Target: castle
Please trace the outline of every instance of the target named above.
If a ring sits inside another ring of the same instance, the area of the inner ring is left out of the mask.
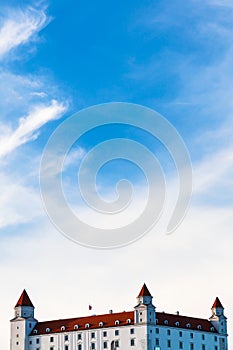
[[[11,321],[11,350],[100,350],[104,349],[115,350],[131,350],[135,349],[142,350],[227,350],[227,322],[224,313],[224,309],[219,299],[217,297],[211,309],[212,313],[211,318],[207,319],[196,318],[161,312],[157,312],[155,307],[152,302],[152,297],[146,285],[144,284],[137,298],[137,303],[133,311],[114,313],[111,311],[107,314],[39,322],[34,317],[34,307],[25,289],[19,299],[15,307],[15,316]]]

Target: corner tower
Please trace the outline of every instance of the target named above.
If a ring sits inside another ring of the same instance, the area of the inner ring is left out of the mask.
[[[149,350],[154,350],[155,348],[155,338],[154,333],[155,335],[156,319],[156,314],[155,307],[152,303],[153,298],[148,289],[146,285],[147,284],[144,284],[137,298],[137,304],[134,309],[135,309],[134,313],[135,325],[141,326],[144,331],[144,339],[141,339],[141,342],[147,343],[145,348]]]
[[[28,350],[29,346],[28,337],[35,325],[36,325],[37,321],[34,317],[34,307],[25,289],[23,291],[18,301],[15,306],[14,310],[15,316],[11,321],[11,333],[10,350]]]
[[[224,308],[218,297],[216,297],[211,309],[212,313],[211,317],[209,319],[213,325],[217,330],[221,337],[219,340],[220,344],[219,345],[219,349],[222,350],[226,350],[227,348],[227,319],[225,315],[224,314]]]

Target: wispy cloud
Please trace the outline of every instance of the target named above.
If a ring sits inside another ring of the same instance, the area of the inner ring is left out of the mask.
[[[13,151],[16,148],[26,143],[31,140],[38,138],[38,132],[41,127],[49,121],[58,119],[65,111],[66,107],[64,104],[60,103],[55,100],[52,100],[49,106],[43,106],[45,105],[34,107],[33,111],[27,116],[20,119],[17,129],[9,133],[9,130],[5,135],[1,136],[0,145],[0,157],[2,157]]]
[[[16,10],[16,9],[7,11],[8,16],[3,19],[0,29],[0,59],[1,59],[14,48],[27,42],[46,25],[47,25],[50,19],[46,15],[45,10],[40,10],[30,7],[23,10],[21,9]]]

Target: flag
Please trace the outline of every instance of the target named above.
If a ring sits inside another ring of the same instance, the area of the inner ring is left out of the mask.
[[[89,306],[89,310],[92,310],[92,306],[90,304]]]

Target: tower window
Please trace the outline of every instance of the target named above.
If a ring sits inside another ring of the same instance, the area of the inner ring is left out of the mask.
[[[202,350],[205,350],[205,346],[206,345],[202,344]]]
[[[193,339],[193,333],[190,333],[190,338]]]
[[[94,350],[95,348],[95,343],[91,343],[91,349]]]
[[[95,332],[92,332],[91,334],[91,338],[95,338]]]
[[[167,335],[170,336],[171,334],[171,332],[168,328],[167,333]]]
[[[39,344],[40,340],[39,342],[39,338],[36,338],[36,344]]]
[[[119,334],[119,330],[115,330],[115,336],[118,336]]]
[[[106,340],[103,344],[103,348],[106,349],[108,348],[108,344]]]
[[[104,331],[103,333],[103,337],[107,337],[107,331]]]
[[[190,350],[194,350],[194,344],[192,343],[190,343]]]
[[[78,340],[81,340],[82,338],[82,333],[78,333]]]
[[[169,340],[171,339],[167,340],[167,347],[170,348],[171,348],[171,340]]]
[[[50,337],[50,342],[54,342],[54,337]]]
[[[159,328],[156,328],[156,334],[159,334]]]
[[[80,343],[78,346],[78,350],[82,350],[82,345]]]
[[[133,346],[135,346],[135,339],[131,339],[130,341],[130,345]]]
[[[180,331],[179,334],[180,337],[182,337],[182,331]]]
[[[119,347],[119,340],[116,340],[115,343],[115,347]]]
[[[134,328],[131,328],[130,330],[130,334],[134,334],[135,333]]]
[[[65,335],[64,338],[65,341],[68,341],[69,338],[68,335]]]
[[[69,350],[69,346],[67,345],[65,345],[65,350]]]
[[[202,340],[205,340],[205,335],[203,333],[202,338]]]
[[[183,342],[181,340],[179,343],[179,349],[183,349]]]
[[[156,346],[159,346],[159,338],[156,338]]]

